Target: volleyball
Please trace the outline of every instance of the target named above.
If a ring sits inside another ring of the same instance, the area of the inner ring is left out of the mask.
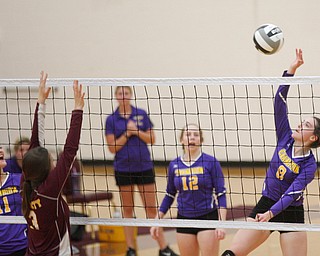
[[[254,43],[257,50],[267,55],[271,55],[279,51],[283,45],[284,41],[283,33],[281,29],[277,26],[272,24],[264,24],[259,27],[255,32],[253,38]]]

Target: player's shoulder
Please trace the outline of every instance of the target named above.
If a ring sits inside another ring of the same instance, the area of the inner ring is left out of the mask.
[[[147,113],[144,109],[133,106],[132,107],[132,113],[136,115],[146,115]]]
[[[312,151],[310,151],[310,153],[308,157],[306,158],[308,159],[304,159],[304,161],[301,162],[306,166],[304,167],[310,167],[312,169],[317,169],[317,162],[315,157]]]
[[[7,182],[9,185],[20,186],[20,183],[22,174],[20,173],[9,173],[8,176]]]
[[[15,179],[20,179],[22,175],[22,173],[10,173],[10,177],[11,176]]]
[[[221,167],[220,163],[215,156],[209,154],[203,153],[202,152],[202,156],[201,156],[198,161],[202,161],[201,162],[209,167],[213,168],[214,169]]]
[[[4,170],[8,169],[12,166],[16,165],[17,163],[17,161],[15,157],[13,157],[6,159],[6,161],[7,164],[4,168]]]
[[[177,157],[175,159],[171,160],[169,164],[169,168],[172,169],[179,167],[182,163],[181,156]]]
[[[203,152],[201,156],[202,159],[208,161],[213,162],[218,161],[215,157],[215,156],[208,154]]]
[[[109,122],[113,122],[113,120],[120,117],[119,111],[118,108],[116,110],[107,116],[106,121]]]

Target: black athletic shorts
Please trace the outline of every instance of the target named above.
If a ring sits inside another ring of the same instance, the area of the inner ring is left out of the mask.
[[[154,170],[152,169],[149,170],[140,172],[123,172],[115,171],[115,174],[116,184],[119,186],[133,185],[135,184],[139,185],[144,184],[151,184],[155,183],[155,177]]]
[[[204,215],[196,217],[185,217],[178,214],[177,219],[181,219],[200,220],[218,220],[218,213],[217,209],[205,215]],[[215,230],[215,228],[188,228],[190,227],[184,228],[180,228],[180,227],[176,229],[177,234],[178,233],[181,233],[197,235],[198,232],[206,230]]]
[[[274,222],[293,223],[304,223],[304,209],[303,205],[299,206],[290,206],[268,221],[270,222]],[[264,213],[270,209],[276,202],[264,196],[263,195],[248,217],[255,219],[257,213]],[[291,232],[293,231],[278,231],[281,233]]]

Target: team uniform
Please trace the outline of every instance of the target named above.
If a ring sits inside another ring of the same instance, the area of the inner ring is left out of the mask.
[[[292,137],[292,131],[289,124],[287,113],[287,107],[286,100],[290,85],[280,85],[275,97],[274,107],[276,132],[278,138],[276,149],[269,166],[263,186],[262,197],[250,215],[254,219],[257,213],[264,213],[270,209],[274,216],[270,221],[276,222],[304,223],[303,192],[308,184],[313,180],[317,167],[315,158],[311,150],[305,156],[294,156],[294,140]],[[293,76],[284,72],[283,76]]]
[[[72,113],[71,121],[63,152],[60,156],[56,166],[49,174],[47,178],[31,195],[32,198],[30,203],[31,209],[27,222],[28,226],[28,250],[26,255],[49,256],[72,255],[69,233],[70,235],[69,209],[67,204],[61,194],[65,183],[69,175],[70,169],[75,159],[79,144],[83,114],[83,110],[74,110]],[[34,119],[30,148],[34,148],[41,145],[44,137],[44,105],[37,103]]]
[[[224,176],[219,161],[214,157],[204,153],[201,153],[197,159],[191,164],[187,163],[180,157],[177,158],[170,162],[168,170],[168,180],[166,194],[160,206],[160,211],[165,214],[171,206],[177,193],[178,218],[185,219],[213,219],[218,220],[218,215],[217,208],[219,207],[226,208],[226,191],[224,183]],[[190,233],[195,234],[203,229],[190,229],[178,228],[176,232],[183,233]],[[215,201],[214,192],[218,202]]]
[[[8,173],[5,180],[0,188],[0,216],[22,216],[21,206],[22,202],[20,194],[20,184],[21,174]],[[18,255],[25,255],[21,253],[26,252],[27,244],[27,226],[24,224],[0,224],[0,255],[9,255],[15,252],[22,252]]]
[[[153,164],[147,144],[137,136],[130,136],[127,142],[115,155],[114,163],[115,177],[118,186],[122,185],[141,184],[147,184],[154,183],[155,179],[153,169]],[[118,138],[127,131],[127,123],[131,120],[135,122],[139,130],[144,131],[152,129],[153,125],[147,114],[144,110],[131,106],[132,112],[129,118],[127,119],[121,116],[119,112],[119,108],[106,119],[106,127],[105,134],[107,135],[114,134],[115,138]]]
[[[20,173],[21,175],[22,171],[22,170],[20,166],[18,164],[17,159],[15,156],[11,158],[6,160],[7,164],[3,169],[4,172],[16,173]]]

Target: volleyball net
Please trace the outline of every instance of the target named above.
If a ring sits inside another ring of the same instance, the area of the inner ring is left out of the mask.
[[[294,130],[305,118],[320,115],[320,77],[244,77],[234,78],[189,78],[101,79],[91,78],[78,80],[84,86],[86,95],[80,147],[78,152],[79,170],[71,178],[79,181],[76,190],[82,194],[96,194],[108,192],[113,195],[113,200],[95,197],[91,200],[73,200],[69,209],[86,213],[90,217],[73,217],[70,221],[74,224],[82,224],[138,226],[241,228],[275,230],[295,230],[320,231],[320,195],[318,170],[313,181],[304,192],[305,224],[265,223],[254,223],[246,222],[248,214],[260,198],[266,171],[275,149],[276,143],[273,102],[275,92],[280,84],[291,84],[287,101],[290,124]],[[201,148],[202,152],[215,156],[222,164],[227,192],[228,221],[204,221],[176,220],[177,207],[175,201],[164,220],[147,219],[143,204],[135,202],[135,219],[113,218],[114,208],[122,208],[118,188],[115,184],[113,165],[114,155],[109,152],[105,137],[105,124],[107,116],[114,112],[118,105],[114,95],[116,86],[131,86],[133,90],[131,104],[146,111],[152,121],[156,139],[155,144],[149,147],[155,167],[157,196],[157,206],[159,206],[166,192],[167,167],[169,162],[182,154],[180,139],[181,128],[193,122],[201,127],[204,139]],[[6,157],[14,157],[14,142],[21,137],[30,137],[34,111],[38,93],[39,79],[0,79],[0,113],[1,121],[0,126],[1,146],[7,150]],[[63,147],[73,107],[72,79],[48,79],[47,85],[53,87],[52,93],[47,101],[45,145],[56,160]],[[23,217],[0,216],[0,223],[24,223]],[[319,150],[314,150],[315,158],[319,158]]]

